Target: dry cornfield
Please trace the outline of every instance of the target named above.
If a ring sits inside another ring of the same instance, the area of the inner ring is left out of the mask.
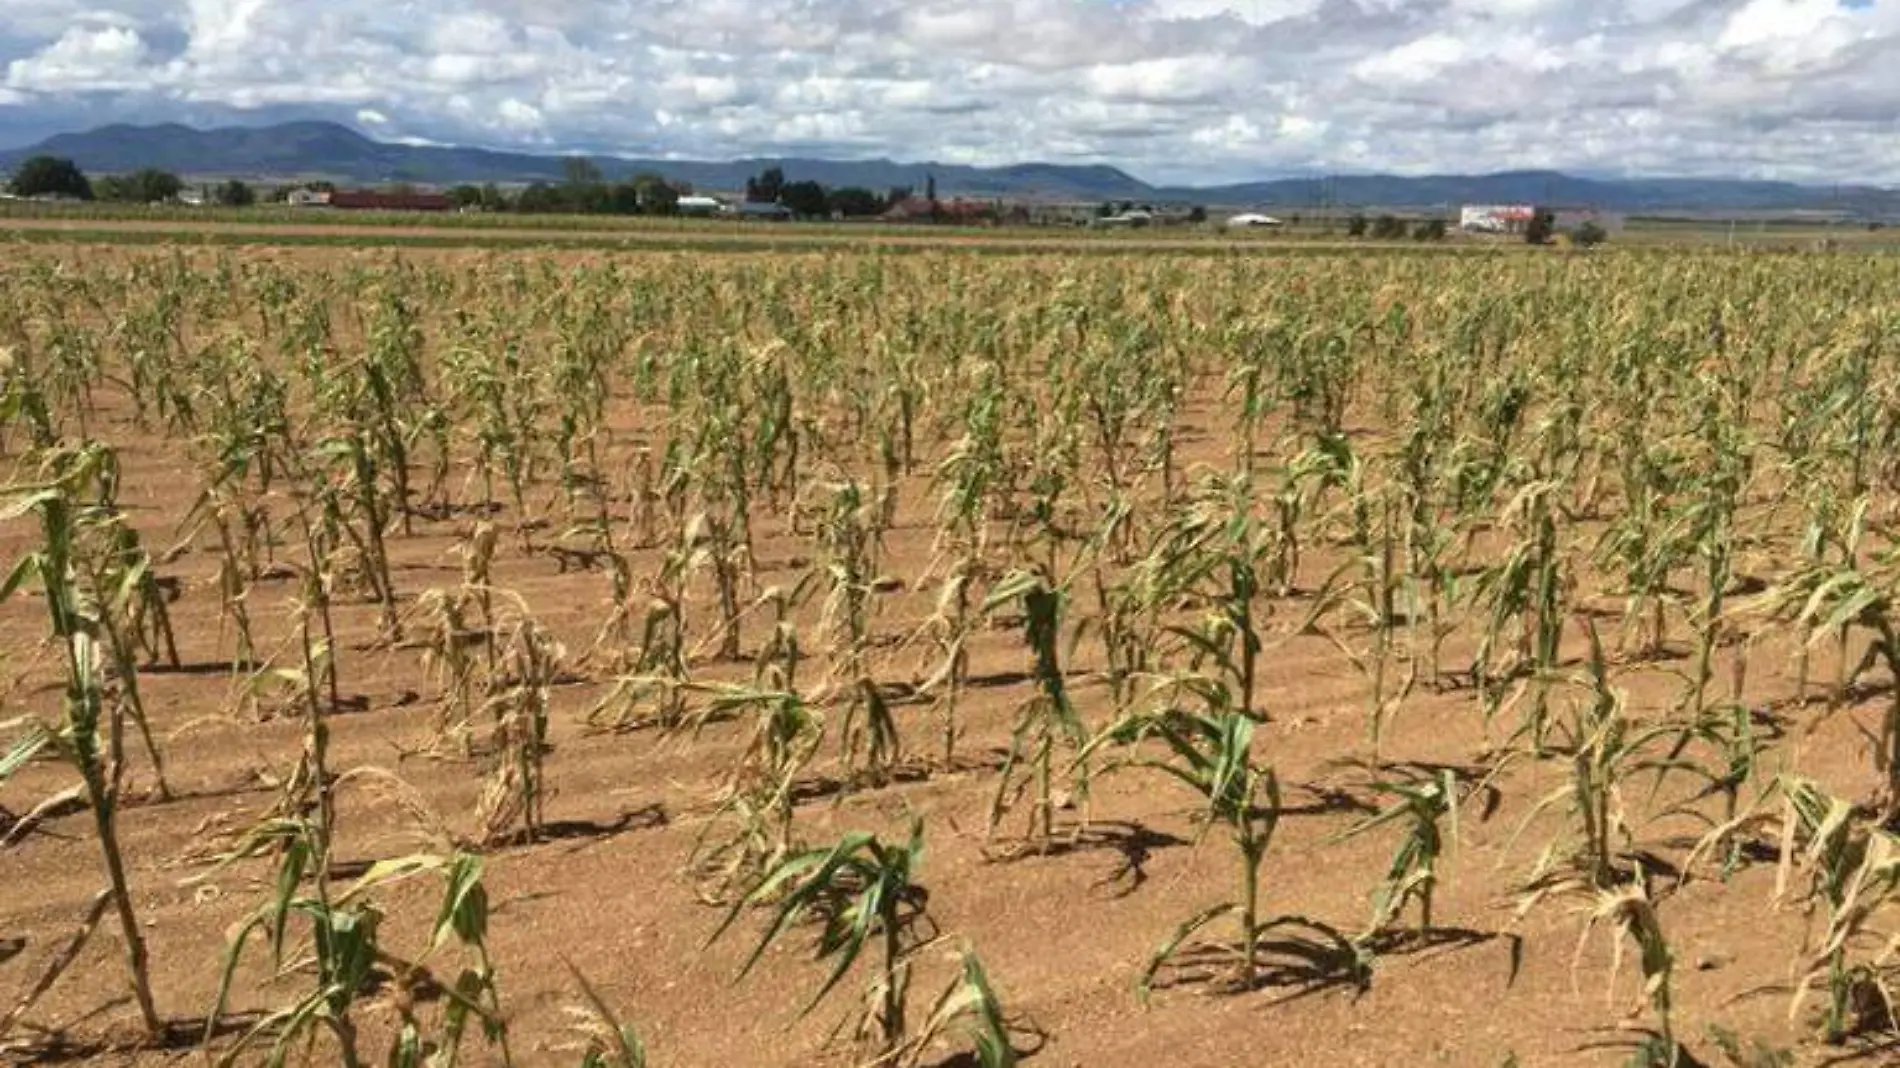
[[[1900,489],[1900,261],[1874,257],[1684,253],[1459,255],[663,254],[71,251],[47,246],[0,264],[0,452],[7,468],[0,653],[0,1051],[23,1063],[219,1063],[741,1065],[1884,1064],[1900,1052],[1891,998],[1900,969],[1900,559],[1893,534]]]

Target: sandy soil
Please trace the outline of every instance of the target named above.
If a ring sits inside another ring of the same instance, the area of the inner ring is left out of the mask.
[[[1630,960],[1612,986],[1609,930],[1579,940],[1585,917],[1572,902],[1516,914],[1508,887],[1533,865],[1551,824],[1519,826],[1562,769],[1522,763],[1500,778],[1494,812],[1471,805],[1437,902],[1441,936],[1428,945],[1391,946],[1364,991],[1290,972],[1262,990],[1232,996],[1193,984],[1161,991],[1144,1011],[1131,988],[1146,955],[1183,918],[1232,894],[1235,857],[1218,833],[1197,844],[1192,795],[1158,775],[1129,772],[1100,779],[1090,808],[1063,813],[1075,843],[1009,860],[984,842],[984,817],[1015,708],[1030,692],[1019,631],[986,630],[973,648],[972,677],[993,681],[967,696],[968,733],[955,768],[922,764],[909,782],[813,796],[800,805],[799,831],[812,842],[855,828],[899,835],[911,813],[924,819],[929,849],[921,874],[944,945],[917,981],[920,1005],[948,974],[947,952],[966,942],[980,953],[1010,1010],[1043,1035],[1032,1065],[1083,1068],[1278,1066],[1546,1066],[1620,1063],[1646,1020]],[[576,1063],[578,1041],[566,1009],[581,999],[562,962],[570,959],[647,1039],[656,1066],[852,1064],[824,1043],[856,980],[803,1020],[796,1010],[821,973],[797,952],[774,950],[745,982],[733,983],[760,921],[707,946],[724,912],[701,903],[681,868],[706,821],[714,778],[744,744],[738,724],[713,725],[697,738],[589,732],[579,721],[606,681],[580,670],[557,690],[549,759],[551,838],[488,853],[494,952],[519,1064]],[[122,830],[163,1014],[199,1020],[211,1003],[227,931],[263,899],[271,871],[259,861],[214,870],[206,861],[265,808],[300,746],[301,723],[242,710],[219,617],[215,553],[202,535],[160,571],[183,586],[173,611],[185,669],[152,669],[141,683],[166,742],[176,800],[145,800],[152,778],[137,760]],[[1282,634],[1264,656],[1263,695],[1271,720],[1256,743],[1286,784],[1288,813],[1264,867],[1263,910],[1306,914],[1356,930],[1390,854],[1390,833],[1334,841],[1378,800],[1366,771],[1365,682],[1327,640]],[[1661,915],[1677,955],[1678,1031],[1701,1048],[1708,1023],[1789,1046],[1810,1032],[1790,1019],[1785,985],[1808,925],[1798,912],[1774,906],[1773,864],[1750,864],[1725,883],[1701,879],[1665,896]],[[346,696],[361,709],[334,721],[333,766],[386,768],[415,788],[450,829],[471,831],[480,767],[424,752],[436,711],[417,652],[378,646],[373,605],[345,605],[339,659]],[[24,948],[0,965],[0,1006],[12,1004],[102,884],[87,815],[73,811],[0,853],[0,939],[24,938]],[[133,1020],[108,927],[31,1017],[62,1036],[7,1055],[16,1063],[160,1064],[196,1058],[194,1051],[132,1049]],[[1785,648],[1755,651],[1746,698],[1773,710],[1784,736],[1774,757],[1846,790],[1872,786],[1853,717],[1821,718],[1790,704]],[[198,488],[174,447],[139,434],[122,400],[106,397],[100,433],[120,445],[126,499],[150,545],[169,545]],[[496,575],[576,652],[588,646],[608,595],[608,577],[505,542]],[[1467,689],[1419,689],[1384,743],[1386,757],[1471,768],[1491,748]],[[902,635],[928,614],[937,589],[921,583],[935,529],[922,476],[906,482],[883,570],[907,582],[877,599],[877,631]],[[20,597],[0,608],[0,649],[16,684],[0,716],[57,714],[38,600]],[[362,862],[404,854],[423,841],[409,815],[376,790],[343,787],[341,855]],[[442,518],[391,540],[402,597],[456,584],[469,518]],[[417,953],[433,915],[435,885],[420,880],[383,896],[389,943]],[[755,517],[762,582],[787,581],[810,545],[765,513]],[[1633,709],[1667,707],[1678,691],[1679,658],[1622,670]],[[71,781],[62,767],[37,762],[0,787],[0,803],[17,814]],[[254,955],[239,971],[239,1013],[283,1002],[306,977],[270,982]],[[289,582],[274,582],[255,593],[262,649],[279,649],[288,636]],[[1085,641],[1070,664],[1082,712],[1098,727],[1108,719],[1106,691],[1087,680],[1100,655]],[[1201,399],[1186,461],[1224,456],[1214,398]],[[1677,860],[1700,828],[1681,819],[1640,823],[1643,841]],[[903,707],[899,717],[914,755],[932,750],[935,721],[928,707]],[[379,1050],[395,1014],[379,995],[362,1012],[366,1050]],[[29,525],[0,527],[0,559],[14,560],[32,544]],[[913,657],[890,654],[877,670],[895,681],[921,673]],[[1268,606],[1283,630],[1305,610],[1298,597]],[[644,425],[621,412],[621,445],[644,444]],[[1847,1063],[1894,1063],[1892,1051],[1849,1050]],[[1332,565],[1323,552],[1304,565],[1308,588]],[[702,674],[741,678],[747,667],[706,662]],[[1806,1045],[1802,1064],[1843,1053]],[[762,624],[744,635],[748,652],[764,639]],[[471,1043],[466,1063],[494,1063]]]

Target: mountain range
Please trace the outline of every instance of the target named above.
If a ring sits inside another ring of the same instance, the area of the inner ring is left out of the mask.
[[[1755,180],[1589,178],[1536,170],[1477,175],[1394,176],[1381,174],[1281,179],[1198,187],[1151,185],[1113,166],[1033,163],[994,167],[870,160],[761,157],[719,162],[590,156],[608,180],[650,171],[705,191],[734,191],[766,167],[780,166],[789,180],[815,180],[829,186],[860,186],[879,191],[903,185],[921,191],[933,177],[940,195],[1094,201],[1182,202],[1291,211],[1324,205],[1436,209],[1463,203],[1539,203],[1631,212],[1704,213],[1831,211],[1871,217],[1900,216],[1900,190],[1861,185],[1823,187]],[[258,127],[199,129],[173,124],[150,126],[113,125],[54,136],[36,144],[0,152],[0,171],[40,154],[70,158],[89,173],[114,173],[152,166],[196,178],[237,177],[260,180],[326,179],[353,184],[404,182],[424,184],[560,182],[569,157],[434,145],[379,142],[337,123],[306,121]]]

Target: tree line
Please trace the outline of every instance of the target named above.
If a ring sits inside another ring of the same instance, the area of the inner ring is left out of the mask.
[[[460,208],[490,212],[514,212],[526,214],[595,214],[669,216],[679,213],[679,200],[694,193],[693,185],[646,171],[618,181],[609,181],[596,163],[583,157],[565,159],[561,182],[536,182],[511,191],[495,183],[460,183],[444,191]],[[802,217],[869,217],[883,214],[894,205],[912,199],[910,187],[895,187],[882,194],[860,187],[829,187],[814,181],[788,181],[781,167],[772,167],[746,180],[744,198],[747,202],[783,205],[792,215]],[[315,182],[298,187],[333,192],[331,183]],[[934,179],[926,195],[934,204]],[[410,187],[398,185],[391,191],[408,192]],[[283,200],[287,189],[272,198]]]
[[[179,200],[187,185],[175,173],[155,168],[144,168],[126,173],[101,176],[95,183],[70,159],[48,156],[37,156],[24,161],[14,172],[7,185],[8,192],[17,197],[63,197],[83,201],[104,201],[141,204],[159,204]],[[246,183],[233,179],[205,187],[205,198],[208,202],[231,206],[246,206],[256,201],[255,191]]]

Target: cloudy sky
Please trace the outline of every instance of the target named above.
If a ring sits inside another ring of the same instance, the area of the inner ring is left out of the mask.
[[[1554,166],[1603,174],[1755,176],[1900,184],[1900,0],[0,0],[0,146],[111,121],[253,124],[302,117],[342,120],[378,138],[696,158],[795,154],[972,162],[1108,162],[1152,180],[1206,182],[1329,170],[1423,172]]]

